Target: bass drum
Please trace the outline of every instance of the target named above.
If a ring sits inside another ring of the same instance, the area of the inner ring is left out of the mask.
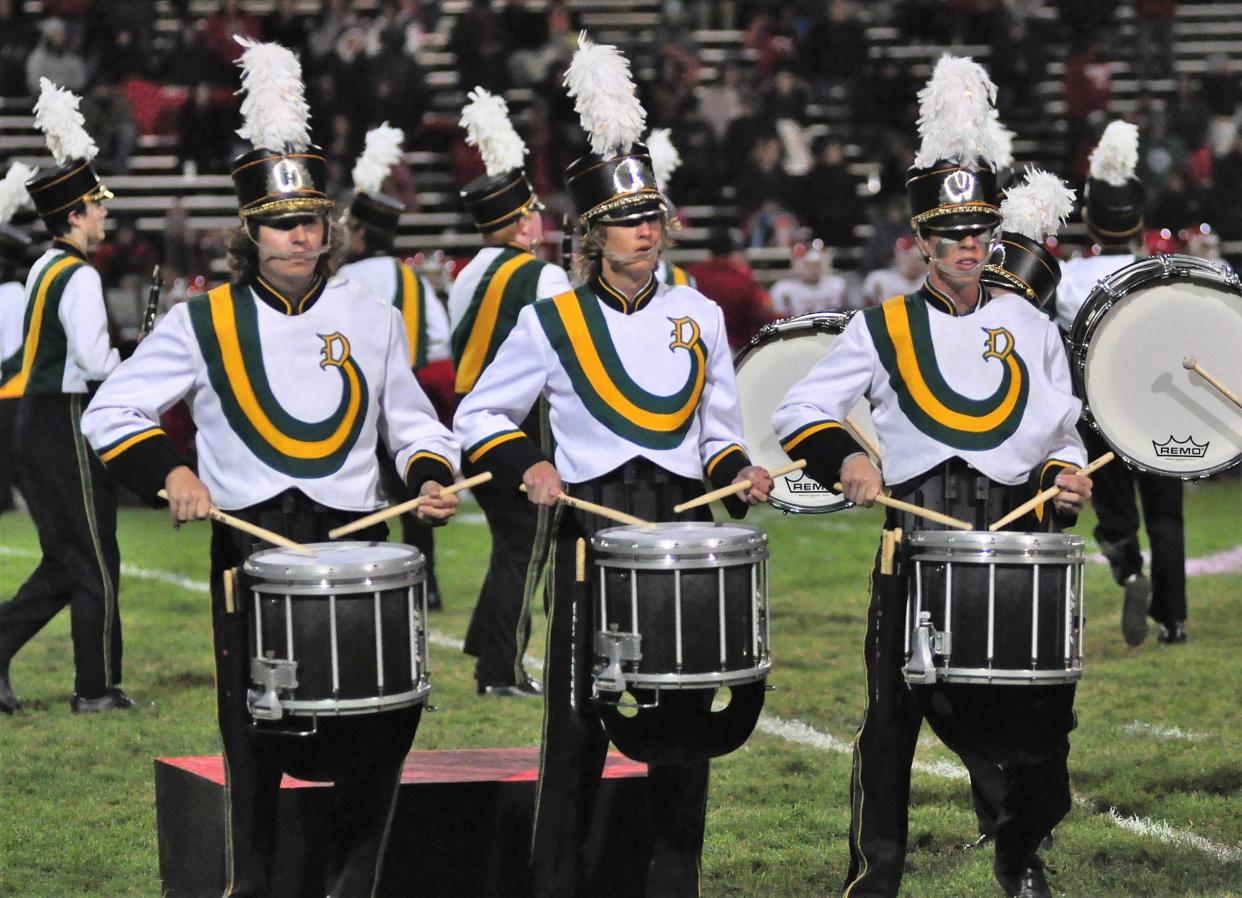
[[[1075,391],[1084,401],[1084,418],[1131,468],[1186,480],[1206,477],[1229,468],[1242,459],[1242,411],[1197,373],[1184,366],[1192,360],[1234,392],[1242,390],[1242,293],[1237,275],[1227,265],[1183,255],[1164,255],[1134,263],[1101,280],[1082,305],[1070,333]]]
[[[771,424],[771,416],[790,388],[804,377],[822,359],[853,316],[854,312],[821,312],[802,315],[767,325],[735,356],[736,378],[743,418],[744,437],[753,463],[769,469],[788,464],[791,460],[781,447]],[[799,471],[776,478],[771,494],[771,505],[788,513],[828,513],[852,506],[844,497]],[[864,396],[856,403],[849,416],[873,442],[877,442],[868,401]]]

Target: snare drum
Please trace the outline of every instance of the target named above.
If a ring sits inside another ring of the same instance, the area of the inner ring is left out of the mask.
[[[1076,535],[1003,532],[917,531],[906,537],[910,584],[907,604],[904,677],[909,684],[928,685],[938,682],[1007,685],[1044,685],[1076,682],[1082,675],[1084,539]]]
[[[251,687],[247,702],[255,721],[275,721],[286,715],[305,717],[368,714],[399,709],[423,702],[430,690],[425,622],[427,600],[423,557],[416,548],[398,543],[336,542],[309,544],[314,555],[302,555],[280,547],[261,551],[248,558],[243,569],[249,583],[246,613],[250,614]]]
[[[1130,466],[1141,471],[1187,479],[1202,478],[1227,469],[1242,459],[1242,412],[1198,374],[1183,367],[1183,358],[1193,356],[1203,368],[1236,392],[1242,389],[1242,296],[1237,275],[1227,266],[1188,256],[1164,255],[1131,264],[1098,283],[1078,312],[1070,336],[1076,393],[1084,400],[1084,418]]]
[[[594,678],[596,693],[622,693],[629,689],[695,689],[739,685],[764,680],[770,668],[768,607],[767,538],[763,532],[751,526],[686,522],[643,527],[628,526],[605,529],[592,538],[598,572]]]
[[[791,460],[781,447],[771,424],[771,416],[790,388],[805,377],[824,356],[852,318],[853,312],[823,312],[804,315],[767,325],[735,357],[736,378],[743,418],[743,433],[753,463],[771,469],[787,464]],[[771,493],[771,505],[789,513],[827,513],[852,506],[845,498],[799,471],[776,478]],[[875,441],[876,436],[868,402],[865,396],[856,403],[849,416]]]

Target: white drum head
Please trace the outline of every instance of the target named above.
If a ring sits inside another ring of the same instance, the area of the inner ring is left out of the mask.
[[[1095,309],[1096,318],[1075,348],[1076,371],[1089,422],[1130,465],[1150,472],[1187,479],[1204,477],[1229,467],[1242,458],[1242,411],[1197,373],[1183,367],[1183,360],[1190,357],[1233,392],[1242,392],[1242,295],[1235,284],[1199,277],[1187,267],[1180,276],[1164,277],[1139,284],[1114,301],[1102,287],[1093,292],[1083,310]],[[1109,279],[1108,284],[1135,267],[1131,266]]]
[[[812,313],[766,326],[736,357],[736,377],[742,411],[744,437],[754,463],[770,469],[788,464],[791,460],[781,447],[771,424],[771,415],[790,388],[804,377],[820,361],[851,318],[852,313]],[[825,513],[849,507],[848,501],[800,471],[776,478],[771,495],[771,505],[785,511],[795,513]],[[850,416],[872,440],[877,440],[868,402],[864,396],[852,409]]]

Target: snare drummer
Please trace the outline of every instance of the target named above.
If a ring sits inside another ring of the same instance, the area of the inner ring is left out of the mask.
[[[1168,644],[1184,643],[1187,613],[1182,480],[1134,470],[1119,462],[1097,472],[1093,503],[1098,519],[1093,535],[1110,564],[1115,583],[1123,587],[1122,634],[1128,645],[1137,646],[1146,639],[1149,616],[1161,625],[1158,641]],[[1134,172],[1138,146],[1138,127],[1121,120],[1108,125],[1091,157],[1083,217],[1093,241],[1099,246],[1099,254],[1070,260],[1063,264],[1063,278],[1056,297],[1055,314],[1058,325],[1068,334],[1081,307],[1098,282],[1137,260],[1144,219],[1144,189]],[[1144,575],[1139,539],[1139,515],[1137,493],[1151,546],[1151,580]],[[1081,433],[1092,456],[1107,451],[1107,445],[1096,431],[1084,426]]]
[[[409,490],[430,497],[417,511],[423,521],[441,522],[453,514],[457,497],[439,495],[440,485],[450,483],[460,455],[455,440],[439,422],[410,370],[406,331],[399,311],[357,283],[331,275],[345,235],[326,217],[333,202],[322,192],[327,165],[319,148],[309,145],[304,119],[278,150],[263,145],[235,159],[232,170],[242,218],[229,249],[236,280],[173,309],[101,390],[83,418],[83,430],[107,467],[145,499],[166,488],[174,525],[204,517],[213,503],[234,515],[306,543],[326,539],[329,530],[381,505],[376,440],[382,435]],[[314,737],[257,731],[247,706],[249,671],[248,627],[241,587],[231,590],[238,567],[258,547],[250,537],[213,523],[211,550],[211,586],[218,712],[227,776],[226,896],[266,896],[277,831],[276,807],[282,770],[334,782],[334,845],[322,852],[327,870],[323,892],[337,898],[374,894],[401,767],[417,728],[422,707],[320,720]],[[248,115],[243,134],[256,134],[272,100],[280,111],[295,86],[300,97],[300,70],[292,54],[275,45],[249,45],[242,58]],[[159,414],[183,398],[197,427],[198,476],[185,463],[159,425]],[[282,69],[265,77],[278,96],[254,84],[250,69],[260,52]],[[361,532],[361,539],[385,539],[386,527]]]
[[[922,288],[857,314],[820,364],[791,389],[772,417],[785,452],[808,459],[808,473],[821,482],[841,481],[848,499],[869,507],[883,488],[894,496],[972,521],[979,530],[1054,481],[1065,490],[1053,505],[1016,522],[1015,529],[1040,530],[1074,518],[1091,489],[1090,480],[1074,472],[1086,461],[1075,427],[1081,404],[1070,394],[1067,362],[1057,329],[1024,298],[1011,294],[989,298],[979,279],[999,219],[991,139],[987,133],[961,134],[961,121],[985,122],[994,114],[986,101],[995,91],[985,71],[969,61],[944,57],[920,97],[926,114],[930,98],[952,111],[941,122],[922,119],[924,144],[906,180],[918,245],[931,264]],[[891,573],[875,570],[866,639],[867,708],[856,738],[851,793],[850,865],[843,894],[855,898],[897,895],[904,866],[911,764],[922,719],[926,715],[946,743],[973,765],[1000,760],[985,743],[986,734],[957,723],[984,708],[998,716],[1024,708],[1023,744],[1002,757],[1007,789],[997,833],[995,872],[1007,895],[1038,896],[1050,894],[1036,850],[1041,839],[1069,809],[1067,735],[1073,724],[1073,686],[1007,687],[944,685],[912,689],[903,680],[907,569],[900,556]],[[862,395],[867,395],[884,457],[882,476],[841,423]],[[922,519],[893,512],[886,521],[887,530],[929,527]]]
[[[749,477],[754,485],[727,501],[731,512],[741,517],[748,505],[765,500],[772,481],[764,469],[751,465],[740,438],[742,423],[721,309],[691,287],[661,284],[652,273],[665,243],[668,203],[655,184],[648,150],[638,141],[644,114],[636,99],[628,109],[636,129],[600,154],[591,153],[570,164],[566,177],[581,231],[581,253],[576,260],[584,285],[523,309],[512,332],[458,410],[454,423],[470,463],[490,470],[513,491],[523,483],[533,504],[553,507],[562,491],[654,521],[674,520],[673,505],[701,493],[704,477],[719,487]],[[608,741],[591,697],[591,606],[588,587],[575,587],[574,545],[609,523],[560,507],[538,552],[550,550],[547,595],[548,633],[545,668],[545,716],[532,855],[535,894],[541,898],[580,896],[586,886],[583,854]],[[652,764],[649,771],[653,855],[647,877],[647,896],[697,897],[706,805],[708,760],[680,764]],[[556,454],[550,459],[518,426],[541,395],[548,401]],[[587,104],[579,88],[585,49],[592,46],[584,39],[568,75],[571,91]],[[708,690],[685,690],[660,702],[700,704]],[[622,66],[614,47],[593,47]]]

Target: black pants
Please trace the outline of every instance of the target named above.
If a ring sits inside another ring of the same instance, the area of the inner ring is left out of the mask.
[[[82,435],[79,424],[85,395],[55,395],[22,396],[17,419],[18,455],[21,474],[41,546],[42,560],[11,601],[0,605],[0,664],[4,664],[64,607],[70,608],[75,670],[74,693],[85,698],[96,698],[121,682],[122,642],[118,597],[120,557],[116,539],[116,501],[113,485]]]
[[[867,700],[863,721],[855,738],[851,787],[850,863],[843,894],[849,898],[893,898],[899,893],[907,846],[911,770],[921,723],[926,716],[939,737],[972,769],[997,773],[988,783],[974,783],[998,812],[995,823],[997,864],[1009,872],[1021,871],[1029,863],[1044,836],[1069,812],[1070,797],[1067,765],[1068,733],[1073,727],[1073,685],[1002,687],[949,684],[911,688],[903,678],[906,606],[909,568],[900,558],[892,574],[881,574],[878,559],[873,574],[865,644]],[[994,520],[1022,501],[1024,490],[989,484],[955,461],[932,476],[893,491],[901,498],[977,523]],[[918,529],[924,526],[916,519],[890,512],[886,526]],[[1036,529],[1030,517],[1018,520],[1016,529]]]
[[[592,608],[589,584],[576,583],[574,551],[577,538],[587,539],[587,570],[591,569],[590,535],[612,523],[562,508],[548,560],[548,632],[545,667],[545,713],[532,851],[532,864],[536,898],[577,898],[590,894],[583,854],[609,740],[591,696],[593,649]],[[653,856],[647,872],[646,898],[698,898],[710,762],[703,760],[685,764],[651,764],[648,776],[648,819],[635,824],[648,826],[653,838]],[[648,462],[635,461],[592,483],[569,485],[569,493],[651,520],[707,520],[705,507],[677,516],[671,512],[675,504],[702,492],[702,484],[670,475]],[[698,690],[687,690],[681,701],[699,701]]]
[[[1186,620],[1187,616],[1183,506],[1183,484],[1180,479],[1133,471],[1119,461],[1105,466],[1092,475],[1093,483],[1092,501],[1098,517],[1094,537],[1110,564],[1114,580],[1121,586],[1130,576],[1143,572],[1143,563],[1138,534],[1140,524],[1138,502],[1142,504],[1142,514],[1151,548],[1152,598],[1148,615],[1158,622],[1167,625]],[[1098,434],[1084,427],[1082,432],[1090,457],[1096,457],[1109,449]]]
[[[16,450],[16,419],[20,399],[0,399],[0,513],[11,510],[13,506],[13,489],[19,485],[18,464]]]
[[[394,809],[403,761],[411,746],[421,715],[422,706],[373,714],[318,718],[318,732],[311,736],[288,735],[255,728],[247,706],[250,660],[248,599],[243,588],[234,595],[234,609],[229,612],[224,589],[224,573],[242,564],[261,545],[238,531],[213,522],[211,553],[212,616],[217,680],[217,710],[227,778],[227,896],[265,896],[277,836],[276,815],[280,779],[283,771],[307,780],[333,780],[332,841],[319,847],[326,869],[323,892],[337,898],[372,896],[380,879],[384,849]],[[302,542],[324,541],[329,530],[355,518],[357,514],[338,512],[315,505],[301,493],[291,491],[254,507],[231,513]],[[382,524],[357,533],[356,539],[384,541],[387,528]]]
[[[524,494],[487,483],[476,487],[473,492],[486,518],[492,542],[487,571],[465,636],[464,652],[476,658],[475,679],[480,686],[511,685],[526,680],[518,652],[529,642],[530,619],[523,616],[524,594],[540,517],[539,512]],[[537,407],[523,423],[522,431],[543,444],[547,442],[541,438],[541,410]],[[468,475],[476,473],[467,463],[463,472]]]

